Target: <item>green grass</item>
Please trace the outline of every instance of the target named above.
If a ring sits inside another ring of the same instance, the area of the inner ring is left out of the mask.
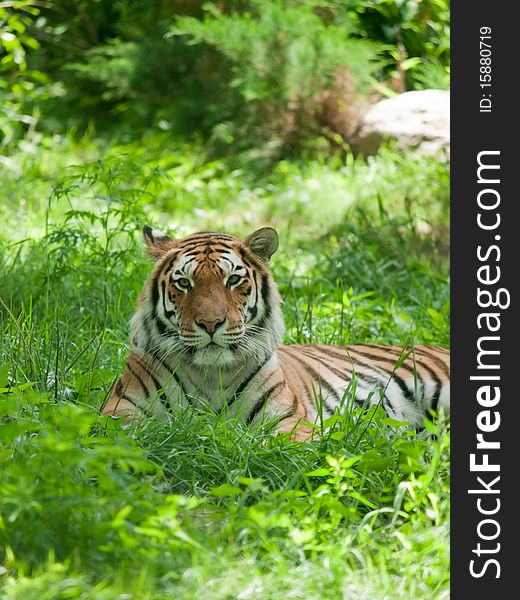
[[[278,228],[282,244],[271,265],[283,296],[288,342],[378,342],[403,344],[408,340],[449,346],[448,241],[448,166],[431,159],[400,155],[389,148],[368,161],[329,159],[282,163],[260,177],[222,161],[207,162],[199,148],[152,135],[142,141],[107,145],[101,141],[48,140],[33,153],[14,154],[3,168],[6,217],[0,225],[0,411],[3,425],[0,446],[0,529],[2,597],[15,599],[210,598],[448,598],[449,582],[449,425],[443,419],[418,434],[376,412],[352,411],[328,424],[331,428],[321,441],[300,444],[271,434],[269,429],[253,430],[202,410],[177,413],[170,423],[135,423],[127,429],[97,414],[103,398],[122,369],[128,348],[128,323],[139,290],[151,268],[139,236],[143,222],[179,235],[212,227],[243,235],[267,223]]]

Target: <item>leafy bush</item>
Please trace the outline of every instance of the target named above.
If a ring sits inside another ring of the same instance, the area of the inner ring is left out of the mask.
[[[23,0],[17,4],[18,11],[14,11],[10,4],[0,5],[0,147],[9,145],[18,138],[23,136],[27,128],[34,128],[37,119],[24,105],[24,95],[33,93],[37,95],[33,79],[35,74],[28,70],[27,55],[29,49],[38,49],[40,45],[35,37],[26,31],[32,22],[32,17],[39,14],[38,9],[32,6],[31,0]]]
[[[77,407],[62,403],[56,404],[34,394],[21,395],[16,392],[2,398],[2,479],[0,544],[4,550],[6,546],[27,564],[35,565],[45,560],[50,548],[54,548],[56,558],[61,561],[75,552],[92,559],[99,553],[100,545],[105,546],[105,552],[121,550],[120,559],[131,550],[118,543],[118,527],[114,527],[118,513],[127,506],[127,493],[136,475],[155,471],[153,465],[147,462],[139,449],[121,438],[114,443],[102,437],[86,436],[96,420]],[[132,508],[138,515],[152,498],[143,495],[140,500],[134,493]],[[109,494],[111,498],[110,506],[103,499]]]
[[[448,0],[376,0],[364,0],[356,3],[353,13],[358,21],[360,36],[385,43],[387,62],[386,70],[389,74],[394,91],[401,92],[408,90],[434,88],[449,89],[450,41],[450,9]]]
[[[338,103],[345,105],[356,102],[355,91],[365,89],[376,66],[377,47],[369,42],[353,39],[345,20],[339,25],[328,23],[320,16],[317,2],[282,2],[278,0],[252,0],[245,11],[226,14],[210,4],[206,8],[207,14],[203,20],[187,17],[179,18],[171,31],[172,35],[188,35],[188,44],[207,44],[227,58],[232,66],[232,78],[229,84],[230,89],[237,90],[244,102],[244,113],[226,123],[222,121],[213,133],[225,144],[248,147],[270,143],[270,152],[295,146],[304,136],[314,136],[320,132],[319,115],[321,108],[317,95],[331,89],[340,69],[345,69],[354,82],[351,97],[335,98]]]
[[[95,128],[135,137],[144,126],[185,134],[201,133],[217,154],[253,149],[253,159],[286,156],[296,149],[341,146],[353,131],[368,91],[375,89],[383,93],[449,85],[449,7],[446,0],[366,1],[338,0],[324,4],[316,0],[244,0],[214,4],[151,1],[135,12],[132,0],[115,3],[104,0],[62,0],[41,6],[24,0],[17,11],[3,8],[0,17],[4,34],[2,69],[6,77],[0,92],[4,100],[1,121],[5,143],[37,130],[61,133],[64,128],[82,131]]]

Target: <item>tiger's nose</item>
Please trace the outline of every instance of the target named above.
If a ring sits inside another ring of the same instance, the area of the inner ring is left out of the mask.
[[[202,318],[196,318],[195,320],[196,324],[203,328],[209,335],[213,335],[218,328],[223,325],[225,319],[219,320],[221,319],[216,319],[212,321],[209,321]]]

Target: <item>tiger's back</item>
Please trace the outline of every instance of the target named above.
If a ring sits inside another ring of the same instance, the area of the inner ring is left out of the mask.
[[[304,422],[315,422],[319,415],[331,416],[336,408],[347,409],[350,401],[360,404],[380,404],[390,416],[419,426],[428,409],[449,411],[449,351],[433,346],[400,347],[371,344],[358,344],[346,346],[308,345],[282,345],[283,326],[280,295],[266,265],[279,244],[275,231],[264,227],[243,240],[224,234],[204,233],[176,240],[145,227],[145,240],[157,263],[140,297],[132,323],[132,348],[122,377],[114,387],[103,409],[103,414],[130,415],[141,413],[159,416],[168,413],[174,406],[202,402],[211,405],[216,412],[226,411],[248,423],[255,423],[265,418],[278,419],[278,431],[292,431],[296,438],[307,438],[311,430]]]
[[[282,370],[288,374],[288,385],[295,398],[306,399],[301,402],[301,419],[315,423],[320,410],[323,417],[331,417],[336,409],[351,405],[381,405],[389,415],[396,419],[409,422],[414,425],[421,425],[425,415],[431,410],[449,412],[450,356],[448,351],[440,347],[419,345],[407,348],[373,344],[357,344],[344,346],[316,345],[300,345],[280,346],[278,350]]]

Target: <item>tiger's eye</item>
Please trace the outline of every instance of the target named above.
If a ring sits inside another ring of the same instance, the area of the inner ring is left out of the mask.
[[[186,290],[187,289],[191,288],[191,283],[189,279],[185,278],[181,278],[175,281],[176,285],[182,289]]]
[[[233,274],[228,278],[227,283],[228,286],[232,286],[238,283],[239,283],[242,278],[242,277],[236,274]]]

